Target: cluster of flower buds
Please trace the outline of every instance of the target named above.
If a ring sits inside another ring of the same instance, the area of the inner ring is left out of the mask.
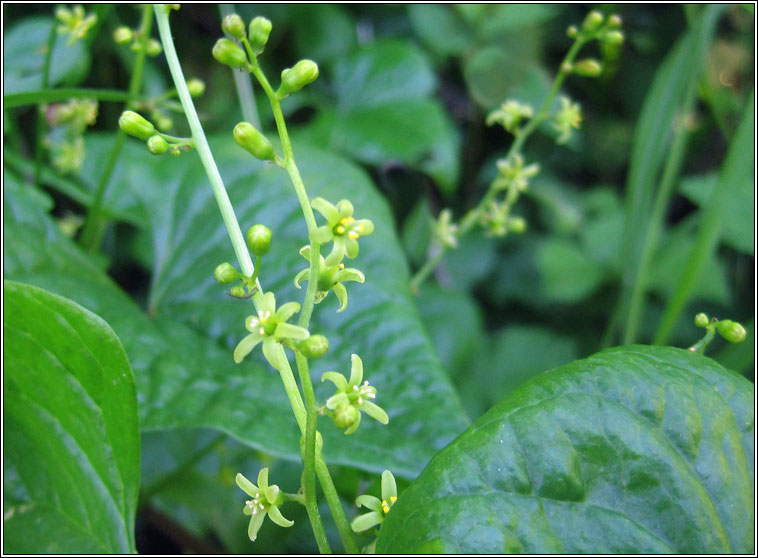
[[[86,14],[81,5],[76,5],[71,10],[63,6],[58,7],[55,12],[56,19],[60,22],[57,28],[57,32],[62,35],[69,35],[68,44],[70,45],[86,37],[92,27],[96,24],[97,20],[96,14]]]
[[[80,170],[85,157],[85,151],[83,135],[87,127],[95,124],[98,112],[98,102],[91,99],[72,99],[66,103],[50,105],[46,113],[47,119],[50,129],[47,134],[46,141],[50,147],[52,162],[56,169],[63,173],[73,173]]]
[[[187,150],[192,148],[193,142],[191,138],[179,138],[167,135],[158,131],[153,123],[134,111],[124,111],[119,119],[119,127],[126,133],[146,142],[147,148],[149,152],[155,155],[159,155],[165,153],[170,150],[172,155],[178,156],[182,150]]]
[[[156,57],[161,54],[162,50],[161,43],[157,40],[149,37],[143,42],[141,34],[138,30],[134,30],[126,26],[120,26],[113,32],[113,38],[116,43],[122,45],[129,45],[131,49],[136,52],[144,49],[147,55],[151,57]]]
[[[249,228],[246,235],[247,247],[256,258],[256,269],[250,277],[244,275],[228,262],[221,263],[214,269],[214,276],[217,282],[224,284],[228,284],[241,281],[242,285],[236,285],[231,288],[228,294],[235,298],[246,299],[252,297],[257,291],[256,281],[258,274],[262,257],[268,253],[271,245],[272,233],[271,229],[262,224],[256,224]]]
[[[246,32],[244,20],[237,14],[229,14],[222,20],[222,29],[226,34],[234,39],[224,38],[219,38],[212,50],[212,54],[217,61],[234,69],[245,69],[252,72],[258,55],[263,52],[268,41],[272,28],[272,24],[266,17],[258,16],[252,19]],[[310,84],[319,76],[319,67],[313,60],[299,60],[292,68],[287,68],[281,72],[281,84],[276,93],[278,98],[282,99]]]
[[[599,40],[605,61],[611,61],[618,57],[620,47],[624,41],[624,34],[620,29],[622,22],[620,17],[615,14],[606,17],[601,12],[592,11],[586,16],[580,28],[573,25],[567,29],[567,36],[583,43],[595,40]],[[588,58],[571,63],[564,64],[561,69],[564,73],[572,73],[586,77],[596,77],[601,75],[604,69],[602,64],[597,60],[592,58]]]
[[[501,107],[491,112],[487,117],[486,124],[490,126],[496,123],[500,124],[510,133],[517,135],[519,131],[518,127],[523,118],[531,118],[533,115],[533,110],[531,106],[527,104],[523,104],[515,100],[507,100]]]
[[[709,318],[706,314],[701,312],[696,315],[694,321],[695,325],[706,330],[705,336],[688,350],[688,351],[702,353],[713,338],[716,332],[727,341],[731,343],[740,343],[744,341],[747,335],[745,328],[739,323],[732,320],[718,320],[715,318]]]
[[[383,424],[387,424],[389,420],[387,413],[379,406],[370,401],[376,398],[377,390],[366,381],[363,380],[363,362],[357,354],[352,354],[351,359],[351,373],[349,381],[343,374],[333,371],[322,374],[322,381],[327,380],[335,384],[336,390],[335,394],[328,399],[322,412],[331,416],[334,423],[338,428],[344,429],[347,435],[354,433],[357,429],[361,420],[361,411]]]

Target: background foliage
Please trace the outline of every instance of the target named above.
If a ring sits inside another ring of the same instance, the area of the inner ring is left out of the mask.
[[[754,190],[752,133],[737,130],[746,113],[752,123],[754,16],[743,7],[619,5],[627,39],[619,59],[597,80],[569,78],[563,91],[583,105],[584,125],[567,146],[556,147],[548,125],[526,145],[525,157],[543,168],[517,209],[528,217],[527,233],[493,240],[475,232],[450,253],[414,299],[406,280],[427,254],[431,218],[448,206],[459,216],[482,196],[511,140],[502,130],[484,126],[485,114],[509,97],[537,104],[569,44],[564,28],[582,20],[590,5],[353,5],[240,5],[244,19],[265,14],[275,26],[261,63],[270,77],[304,56],[318,61],[322,77],[283,104],[310,196],[351,197],[359,214],[373,219],[378,229],[361,247],[360,264],[368,283],[350,290],[350,308],[338,317],[333,299],[319,306],[316,325],[329,334],[333,349],[316,370],[345,369],[350,351],[358,349],[382,396],[391,400],[389,430],[366,423],[354,437],[328,432],[326,462],[340,466],[335,477],[351,511],[354,494],[377,490],[375,473],[390,467],[403,483],[416,477],[437,450],[530,377],[623,341],[651,342],[693,252],[705,259],[667,342],[685,348],[700,336],[690,319],[698,311],[743,321],[749,337],[741,346],[712,345],[716,361],[754,380]],[[141,434],[142,471],[137,530],[138,551],[302,552],[313,548],[304,512],[289,531],[265,525],[254,546],[247,540],[233,475],[275,463],[279,485],[298,486],[297,434],[277,379],[261,360],[242,372],[229,358],[247,308],[224,295],[211,276],[214,266],[232,255],[195,154],[154,158],[137,141],[128,140],[106,194],[105,209],[110,221],[101,251],[88,254],[76,245],[78,216],[86,215],[123,103],[100,102],[96,127],[85,135],[86,158],[80,172],[62,173],[45,160],[39,184],[31,185],[36,110],[31,106],[6,107],[4,122],[4,277],[63,295],[105,319],[123,344],[135,377]],[[289,278],[306,264],[296,253],[306,233],[283,173],[252,160],[231,141],[231,129],[241,116],[230,71],[211,59],[210,50],[221,33],[216,6],[186,5],[170,16],[185,75],[205,79],[208,88],[197,104],[243,227],[261,220],[275,231],[272,266],[264,270],[268,286],[285,298],[297,295]],[[132,6],[92,6],[101,19],[88,40],[69,46],[59,38],[52,60],[51,86],[127,89],[134,54],[110,39],[119,24],[137,25],[140,15]],[[646,243],[649,215],[634,199],[653,201],[671,134],[688,94],[688,82],[695,100],[686,123],[689,137],[643,281],[645,288],[636,334],[627,336],[624,290],[639,266],[629,242]],[[35,91],[41,87],[42,50],[51,24],[50,6],[4,5],[4,95]],[[156,97],[171,87],[164,59],[160,57],[147,60],[144,93]],[[703,223],[716,223],[712,250],[702,251]],[[264,96],[256,90],[264,130],[274,130]],[[177,135],[189,133],[180,115],[174,115]],[[714,191],[723,202],[714,214]]]

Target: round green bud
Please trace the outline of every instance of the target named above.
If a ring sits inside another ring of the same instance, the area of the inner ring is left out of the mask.
[[[246,238],[248,247],[250,249],[251,253],[257,256],[263,256],[269,252],[271,243],[272,233],[271,229],[261,224],[255,224],[247,232]]]
[[[241,17],[237,14],[229,14],[222,19],[222,30],[226,33],[238,39],[242,39],[245,34],[245,24]]]
[[[606,45],[615,46],[621,45],[624,41],[624,35],[621,31],[613,30],[614,31],[609,31],[603,35],[602,40]]]
[[[281,76],[282,83],[278,92],[279,97],[283,97],[292,93],[298,91],[315,80],[319,75],[319,70],[317,65],[314,61],[305,59],[296,63],[294,67],[283,70]]]
[[[125,132],[146,142],[151,136],[155,135],[156,130],[153,124],[137,113],[132,111],[124,111],[119,119],[119,127]]]
[[[600,75],[603,69],[601,63],[594,59],[585,59],[576,62],[573,66],[573,72],[580,76],[589,77],[596,77]]]
[[[158,115],[156,119],[156,124],[157,128],[164,132],[171,129],[173,126],[173,121],[170,117],[163,115]]]
[[[230,40],[225,38],[222,38],[217,41],[212,50],[213,57],[218,61],[232,68],[240,68],[245,66],[248,62],[246,54],[237,44]]]
[[[168,149],[168,143],[162,136],[158,135],[152,135],[147,141],[147,147],[149,152],[155,155],[159,155],[165,153]]]
[[[195,98],[203,95],[206,87],[204,82],[197,78],[192,78],[187,83],[187,87],[191,97]]]
[[[171,155],[175,157],[178,157],[181,153],[178,147],[174,147],[171,151]]]
[[[702,328],[706,328],[709,324],[709,320],[708,316],[704,313],[700,312],[702,313],[698,313],[695,317],[694,322],[696,326]]]
[[[258,130],[251,124],[247,122],[240,122],[235,127],[233,131],[234,138],[239,145],[257,158],[263,160],[274,160],[275,156],[274,150],[270,141]]]
[[[515,216],[508,219],[508,230],[517,234],[521,234],[525,232],[527,228],[527,224],[525,219],[519,216]]]
[[[620,28],[622,24],[622,18],[617,14],[612,14],[608,19],[608,26],[611,28]]]
[[[125,26],[120,26],[114,31],[113,36],[114,41],[118,44],[126,44],[131,42],[133,38],[133,33],[131,29]]]
[[[329,350],[329,343],[327,338],[320,334],[316,334],[309,337],[301,342],[298,347],[302,354],[308,358],[315,359],[324,355]]]
[[[745,340],[746,336],[746,331],[742,325],[731,320],[723,320],[716,323],[716,327],[719,333],[723,338],[732,343],[739,343]]]
[[[568,37],[571,38],[576,38],[578,35],[578,28],[574,25],[572,25],[567,28],[566,32]]]
[[[223,284],[227,284],[235,281],[239,278],[239,274],[237,270],[228,262],[224,262],[216,267],[214,271],[214,276],[217,282]]]
[[[230,289],[230,292],[231,296],[238,298],[245,298],[247,294],[244,287],[240,285],[236,285]]]
[[[599,11],[592,10],[586,17],[582,25],[582,28],[587,31],[595,31],[602,25],[604,17]]]
[[[262,51],[268,41],[269,36],[272,29],[272,24],[266,17],[258,16],[251,21],[249,28],[249,41],[253,50],[258,53]]]
[[[333,420],[336,426],[341,429],[345,429],[353,425],[359,419],[360,411],[352,405],[347,404],[339,407],[334,411]]]
[[[154,39],[149,39],[145,47],[147,55],[151,57],[156,57],[162,53],[162,47],[160,42]]]

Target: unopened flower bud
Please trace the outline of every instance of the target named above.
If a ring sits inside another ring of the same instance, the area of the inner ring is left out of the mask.
[[[341,429],[345,429],[355,424],[355,423],[360,417],[360,411],[352,405],[347,404],[339,407],[334,411],[333,421],[336,426]]]
[[[154,39],[149,39],[145,46],[146,54],[151,57],[156,57],[162,53],[162,47],[160,42]]]
[[[125,26],[120,26],[114,31],[113,35],[114,41],[118,44],[126,44],[132,41],[133,37],[133,33],[131,29]]]
[[[616,46],[621,45],[624,41],[624,35],[621,31],[613,30],[609,31],[603,35],[602,40],[605,44],[612,46]]]
[[[267,254],[270,249],[272,234],[271,229],[261,224],[255,224],[247,232],[246,238],[248,247],[253,255],[260,256]]]
[[[709,325],[709,321],[708,316],[704,313],[700,312],[702,313],[698,313],[695,317],[694,322],[697,327],[705,328]]]
[[[527,224],[525,219],[519,216],[514,216],[509,218],[508,217],[507,226],[508,230],[517,234],[521,234],[525,232],[527,228]]]
[[[233,286],[230,290],[230,295],[236,298],[246,298],[247,293],[246,292],[244,287],[240,285],[235,285],[237,286]]]
[[[152,135],[147,141],[147,147],[150,153],[157,155],[163,154],[167,151],[168,147],[168,143],[162,136],[158,135]]]
[[[164,131],[170,130],[173,126],[173,120],[169,117],[165,115],[158,115],[156,119],[156,125],[159,130]]]
[[[305,59],[298,62],[294,67],[283,70],[281,76],[282,83],[278,92],[279,97],[283,97],[292,93],[298,91],[315,80],[319,75],[319,70],[317,65],[314,61]]]
[[[235,127],[233,131],[234,138],[238,144],[257,158],[263,160],[274,160],[275,156],[274,150],[270,141],[258,130],[251,124],[247,122],[240,122]]]
[[[324,355],[329,350],[329,343],[327,338],[320,334],[316,334],[309,337],[301,342],[298,346],[301,353],[308,358],[315,359]]]
[[[612,14],[612,15],[608,17],[608,26],[616,29],[621,27],[622,23],[622,18],[617,14]]]
[[[222,38],[217,41],[212,50],[213,57],[218,61],[232,68],[240,68],[244,66],[248,63],[246,54],[237,44],[230,40],[225,38]]]
[[[146,142],[151,136],[155,135],[156,130],[153,124],[140,115],[132,111],[124,111],[119,119],[119,127],[125,132]]]
[[[592,32],[597,30],[603,22],[603,15],[598,11],[592,10],[586,17],[582,25],[583,30]]]
[[[262,51],[268,41],[269,36],[272,29],[272,24],[266,17],[258,16],[251,21],[249,28],[249,41],[253,50],[258,53]]]
[[[567,28],[566,32],[568,37],[571,38],[576,38],[578,35],[578,28],[574,25],[572,25]]]
[[[745,340],[746,336],[746,331],[742,325],[731,320],[723,320],[716,323],[716,327],[719,333],[723,338],[732,343],[739,343]]]
[[[242,39],[245,34],[245,24],[241,17],[237,14],[229,14],[222,19],[222,30],[226,33],[238,39]]]
[[[573,72],[578,75],[586,77],[596,77],[600,75],[603,69],[601,63],[594,59],[585,59],[576,62],[573,66]]]
[[[202,96],[205,91],[205,83],[201,80],[196,78],[192,78],[187,83],[187,87],[191,97],[193,98]]]
[[[239,278],[239,274],[237,270],[228,262],[224,262],[216,267],[214,271],[214,277],[216,281],[223,284],[227,284],[235,281]]]

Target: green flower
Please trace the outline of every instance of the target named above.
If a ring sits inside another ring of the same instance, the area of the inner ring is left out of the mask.
[[[571,102],[569,98],[564,96],[560,98],[561,108],[554,117],[553,126],[559,133],[559,137],[555,141],[559,144],[564,144],[569,141],[571,133],[571,128],[579,129],[582,118],[581,110],[578,104]]]
[[[353,281],[361,283],[365,283],[365,275],[360,271],[353,268],[345,268],[344,263],[338,263],[333,265],[329,265],[328,260],[319,254],[320,264],[317,291],[315,301],[317,303],[321,302],[328,294],[330,290],[334,291],[340,303],[339,312],[344,311],[347,305],[348,299],[346,287],[341,283],[345,281]],[[307,268],[300,271],[294,278],[294,283],[297,288],[301,288],[299,283],[304,280],[310,280],[310,269]],[[301,255],[310,262],[311,253],[310,246],[306,245],[300,251]]]
[[[327,224],[316,228],[311,235],[311,239],[323,245],[333,240],[334,244],[331,254],[326,258],[328,266],[338,265],[346,254],[350,258],[357,257],[359,250],[357,239],[361,236],[372,234],[375,225],[368,219],[356,220],[353,216],[353,205],[347,200],[341,200],[335,206],[324,199],[319,197],[311,201],[312,207],[321,213],[327,219]]]
[[[251,516],[248,531],[248,535],[251,541],[255,541],[259,530],[266,516],[270,517],[273,522],[283,527],[290,527],[295,523],[283,517],[278,507],[284,502],[284,496],[277,485],[268,485],[268,468],[264,468],[259,472],[257,480],[257,487],[241,474],[236,474],[236,484],[253,499],[247,500],[243,509],[243,514]]]
[[[446,208],[441,211],[435,224],[434,233],[435,238],[443,245],[449,248],[458,248],[458,243],[457,238],[459,225],[452,223],[452,213],[450,209]]]
[[[87,15],[81,5],[77,5],[71,10],[62,6],[58,8],[55,13],[56,19],[62,23],[57,27],[57,32],[62,35],[69,35],[68,45],[72,45],[79,40],[85,38],[90,30],[97,23],[97,16],[94,14]]]
[[[528,188],[529,180],[538,174],[540,170],[539,164],[535,163],[525,166],[523,157],[519,152],[507,158],[499,159],[496,163],[498,170],[498,175],[492,185],[497,189],[502,190],[514,187],[518,192],[523,192]]]
[[[349,435],[356,431],[360,423],[361,415],[358,411],[362,411],[383,424],[387,424],[389,420],[387,413],[380,407],[370,401],[376,397],[376,388],[369,385],[369,381],[363,381],[363,366],[360,357],[356,354],[351,354],[352,363],[350,380],[349,381],[340,373],[333,371],[327,372],[322,375],[322,381],[328,380],[335,384],[338,391],[326,401],[326,407],[330,410],[337,426],[341,428],[346,428],[345,433]]]
[[[381,487],[382,500],[370,495],[361,495],[356,500],[356,506],[360,507],[362,506],[367,508],[371,511],[355,518],[351,523],[352,530],[357,533],[365,531],[376,525],[381,524],[393,505],[397,500],[397,489],[396,482],[392,474],[389,470],[385,470],[382,474]]]
[[[239,364],[259,343],[263,343],[263,354],[271,365],[278,370],[286,366],[286,357],[277,344],[286,339],[292,339],[298,341],[308,338],[310,334],[306,329],[286,322],[292,315],[300,310],[300,305],[296,302],[290,302],[283,305],[277,310],[274,292],[268,292],[263,295],[261,305],[257,315],[248,316],[245,321],[245,328],[252,333],[240,341],[234,351],[234,360]]]
[[[493,111],[487,116],[486,123],[489,126],[495,123],[500,123],[509,133],[515,133],[519,124],[523,118],[530,118],[534,115],[532,107],[514,100],[509,100],[502,104],[500,108]]]

